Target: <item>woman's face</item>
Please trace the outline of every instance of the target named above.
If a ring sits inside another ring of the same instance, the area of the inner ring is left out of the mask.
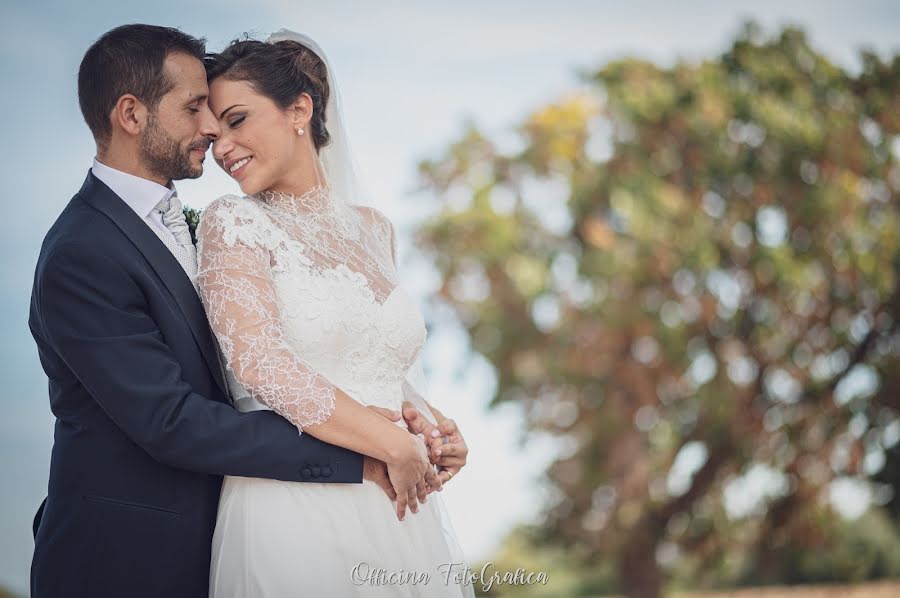
[[[214,80],[210,85],[209,105],[221,127],[221,132],[213,145],[213,155],[216,162],[226,173],[238,182],[243,192],[248,195],[279,188],[290,178],[295,166],[299,163],[297,152],[304,151],[296,130],[300,125],[305,128],[306,124],[294,109],[283,110],[267,97],[255,91],[248,82],[227,80],[221,77]]]

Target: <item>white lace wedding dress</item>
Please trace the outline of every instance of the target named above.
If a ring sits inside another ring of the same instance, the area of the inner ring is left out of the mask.
[[[220,197],[205,210],[198,231],[198,284],[214,331],[220,343],[236,407],[242,411],[271,408],[300,428],[326,420],[333,409],[336,386],[361,403],[399,410],[407,373],[426,338],[424,321],[414,302],[398,285],[393,256],[393,232],[390,222],[377,211],[331,200],[328,188],[317,187],[299,197],[277,194]],[[455,562],[454,575],[465,565],[444,510],[436,494],[401,523],[383,490],[369,480],[359,484],[294,482],[226,476],[221,496],[212,550],[210,593],[211,597],[384,596],[473,596],[472,586],[443,575],[441,565]],[[388,574],[429,573],[429,581],[386,584]]]

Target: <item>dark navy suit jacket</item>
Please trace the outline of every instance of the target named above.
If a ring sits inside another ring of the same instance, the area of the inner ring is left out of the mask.
[[[223,474],[295,481],[361,483],[363,456],[303,434],[272,411],[239,413],[229,403],[204,310],[192,284],[168,249],[123,200],[89,172],[86,180],[47,234],[36,267],[29,322],[49,384],[50,405],[56,419],[47,498],[35,517],[31,591],[32,598],[67,597],[207,597],[209,560]]]

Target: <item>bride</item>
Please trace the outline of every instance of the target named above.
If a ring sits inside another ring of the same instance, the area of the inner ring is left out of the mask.
[[[225,477],[212,549],[209,595],[217,597],[360,596],[473,596],[472,588],[459,574],[466,565],[437,491],[461,466],[459,446],[409,433],[398,412],[408,399],[433,423],[444,418],[421,398],[413,366],[426,337],[425,323],[413,300],[397,284],[393,226],[379,211],[366,207],[350,153],[333,72],[320,48],[310,38],[282,30],[265,41],[235,41],[220,54],[208,55],[209,105],[223,128],[212,152],[217,163],[240,184],[244,197],[225,195],[208,206],[198,228],[198,283],[210,322],[220,344],[235,405],[240,410],[272,409],[295,425],[298,431],[366,455],[366,478],[360,485],[315,483],[315,478],[333,473],[312,463],[302,471],[308,484],[239,477]],[[437,473],[430,462],[446,464]]]

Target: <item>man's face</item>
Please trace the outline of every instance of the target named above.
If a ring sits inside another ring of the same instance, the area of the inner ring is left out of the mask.
[[[141,159],[147,168],[163,180],[176,180],[199,177],[202,173],[206,151],[219,132],[219,125],[208,106],[208,88],[205,70],[201,61],[184,53],[171,53],[166,59],[164,68],[174,87],[162,97],[155,111],[148,114],[147,124],[140,137],[139,148]]]

